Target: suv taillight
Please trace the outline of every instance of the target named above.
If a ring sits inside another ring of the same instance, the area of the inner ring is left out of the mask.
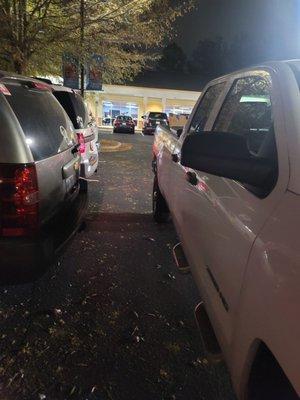
[[[79,147],[79,151],[82,155],[85,151],[86,147],[84,138],[84,134],[82,133],[77,133],[78,142],[80,146]]]
[[[10,237],[29,236],[33,234],[38,230],[39,224],[39,195],[36,170],[35,165],[9,164],[0,164],[0,236]]]

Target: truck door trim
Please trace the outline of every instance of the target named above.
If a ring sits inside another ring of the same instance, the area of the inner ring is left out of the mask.
[[[209,267],[207,266],[206,268],[209,276],[217,292],[224,307],[227,313],[228,311],[229,313],[229,308],[230,310],[228,303],[225,298],[213,274]]]

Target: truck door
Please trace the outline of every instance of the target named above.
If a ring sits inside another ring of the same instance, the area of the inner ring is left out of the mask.
[[[233,81],[232,86],[215,120],[211,125],[210,131],[235,133],[247,137],[249,150],[254,154],[271,159],[279,166],[274,173],[279,171],[277,182],[271,193],[263,193],[252,187],[227,179],[207,174],[200,171],[193,171],[196,175],[197,183],[187,183],[181,211],[182,218],[185,228],[185,248],[210,316],[218,337],[224,350],[230,344],[234,317],[238,308],[239,296],[249,255],[254,242],[263,226],[284,193],[288,182],[288,161],[286,147],[281,144],[284,128],[279,95],[279,90],[275,92],[270,74],[265,71],[253,71],[239,77]]]
[[[169,156],[173,161],[168,173],[172,183],[173,196],[172,197],[172,217],[182,242],[189,233],[184,231],[189,229],[185,220],[185,215],[183,207],[183,201],[185,197],[189,197],[190,188],[186,180],[186,169],[179,164],[181,146],[184,139],[187,134],[196,134],[203,131],[211,116],[213,111],[221,100],[224,88],[226,87],[226,81],[220,83],[214,84],[205,89],[193,111],[191,118],[191,122],[187,127],[180,140],[175,142],[172,152]],[[173,157],[174,155],[179,157]]]

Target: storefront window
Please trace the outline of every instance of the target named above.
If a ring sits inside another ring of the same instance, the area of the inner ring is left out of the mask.
[[[192,107],[176,106],[170,106],[166,108],[166,111],[169,117],[169,122],[171,127],[177,129],[184,126],[187,123],[189,115],[191,114],[193,109]]]
[[[137,104],[128,102],[120,102],[104,101],[103,104],[103,124],[106,125],[112,125],[114,120],[117,116],[122,115],[131,116],[137,123],[139,109]]]
[[[169,115],[171,114],[176,115],[190,115],[192,111],[193,108],[192,107],[174,106],[167,106],[166,110],[164,111]]]

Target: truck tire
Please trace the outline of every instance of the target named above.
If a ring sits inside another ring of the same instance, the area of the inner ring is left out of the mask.
[[[166,202],[160,190],[158,183],[157,177],[155,175],[153,186],[153,194],[152,198],[153,212],[153,217],[156,223],[163,223],[168,222],[169,218],[169,210]]]
[[[89,192],[88,191],[88,182],[84,179],[80,179],[80,192],[85,193]]]

